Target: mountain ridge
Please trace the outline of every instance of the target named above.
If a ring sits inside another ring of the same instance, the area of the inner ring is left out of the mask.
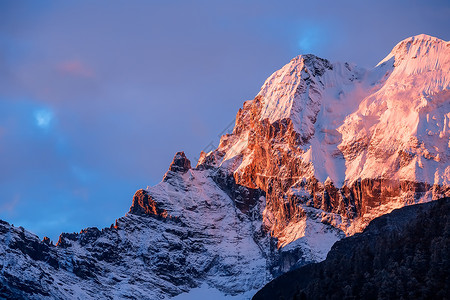
[[[0,295],[14,295],[18,298],[122,298],[167,299],[205,284],[227,295],[248,295],[279,275],[309,263],[323,261],[335,241],[362,231],[372,220],[397,208],[450,196],[450,142],[450,106],[449,75],[450,47],[448,42],[437,40],[439,47],[433,47],[433,37],[422,36],[401,41],[394,49],[415,49],[417,41],[430,41],[428,54],[419,47],[426,60],[440,62],[433,64],[413,57],[396,62],[393,55],[370,71],[348,63],[336,63],[311,55],[298,56],[268,78],[255,98],[245,102],[238,112],[233,133],[222,136],[218,149],[203,154],[194,168],[183,152],[177,152],[160,184],[136,191],[128,213],[108,229],[87,228],[78,234],[62,233],[56,246],[20,228],[0,222],[0,275]],[[409,68],[409,61],[421,63],[425,68]]]

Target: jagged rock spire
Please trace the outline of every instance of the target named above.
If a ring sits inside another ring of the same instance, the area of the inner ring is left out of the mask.
[[[157,202],[150,196],[146,190],[140,189],[134,194],[132,205],[129,212],[133,214],[140,215],[156,215],[166,217],[167,215],[166,211],[160,208]]]
[[[190,161],[186,156],[184,152],[177,152],[174,157],[172,162],[170,165],[169,170],[175,172],[183,172],[181,173],[187,172],[190,168],[191,170],[191,165]]]

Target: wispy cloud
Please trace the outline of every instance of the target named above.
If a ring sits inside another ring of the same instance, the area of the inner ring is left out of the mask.
[[[69,61],[64,61],[59,63],[56,68],[58,71],[64,74],[68,75],[72,75],[81,77],[90,78],[94,77],[94,72],[92,68],[79,60],[67,60]]]

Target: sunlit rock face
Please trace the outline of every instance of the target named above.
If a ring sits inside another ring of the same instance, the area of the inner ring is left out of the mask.
[[[159,207],[160,205],[151,198],[145,190],[141,189],[134,194],[133,199],[132,205],[129,212],[138,215],[152,215],[164,217],[168,217],[167,211]]]
[[[237,295],[245,299],[276,276],[305,264],[324,260],[332,245],[343,237],[362,231],[370,221],[397,208],[450,195],[450,138],[449,43],[423,34],[401,41],[382,62],[372,69],[367,70],[348,63],[335,63],[310,55],[298,56],[268,78],[255,98],[245,102],[237,114],[236,123],[232,134],[223,135],[218,149],[202,154],[199,163],[194,168],[183,152],[178,152],[161,182],[155,186],[136,191],[129,212],[108,229],[87,228],[79,233],[62,234],[56,246],[46,240],[42,241],[25,230],[0,222],[0,296],[32,299],[53,298],[112,299],[116,298],[163,299],[206,285],[224,294]]]
[[[299,237],[297,228],[301,225],[310,208],[320,209],[319,221],[340,229],[348,235],[362,231],[371,220],[396,208],[449,195],[450,169],[449,133],[450,125],[450,43],[423,34],[401,41],[387,57],[372,69],[366,70],[347,63],[332,63],[312,55],[298,56],[268,78],[254,100],[247,101],[237,115],[236,125],[232,134],[222,137],[219,148],[204,157],[200,165],[211,165],[226,169],[240,185],[260,189],[266,192],[266,208],[263,214],[263,222],[271,234],[278,239],[278,246],[283,247]]]
[[[171,164],[170,163],[169,171],[176,172],[187,172],[190,168],[191,170],[191,166],[190,162],[185,155],[184,152],[180,152],[176,153],[174,158]]]

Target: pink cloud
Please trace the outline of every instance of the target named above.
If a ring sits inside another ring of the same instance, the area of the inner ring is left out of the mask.
[[[62,62],[57,65],[57,70],[65,74],[74,75],[82,77],[90,78],[94,76],[94,72],[93,72],[92,68],[91,68],[82,62],[78,60],[69,60],[71,61],[66,61]]]

